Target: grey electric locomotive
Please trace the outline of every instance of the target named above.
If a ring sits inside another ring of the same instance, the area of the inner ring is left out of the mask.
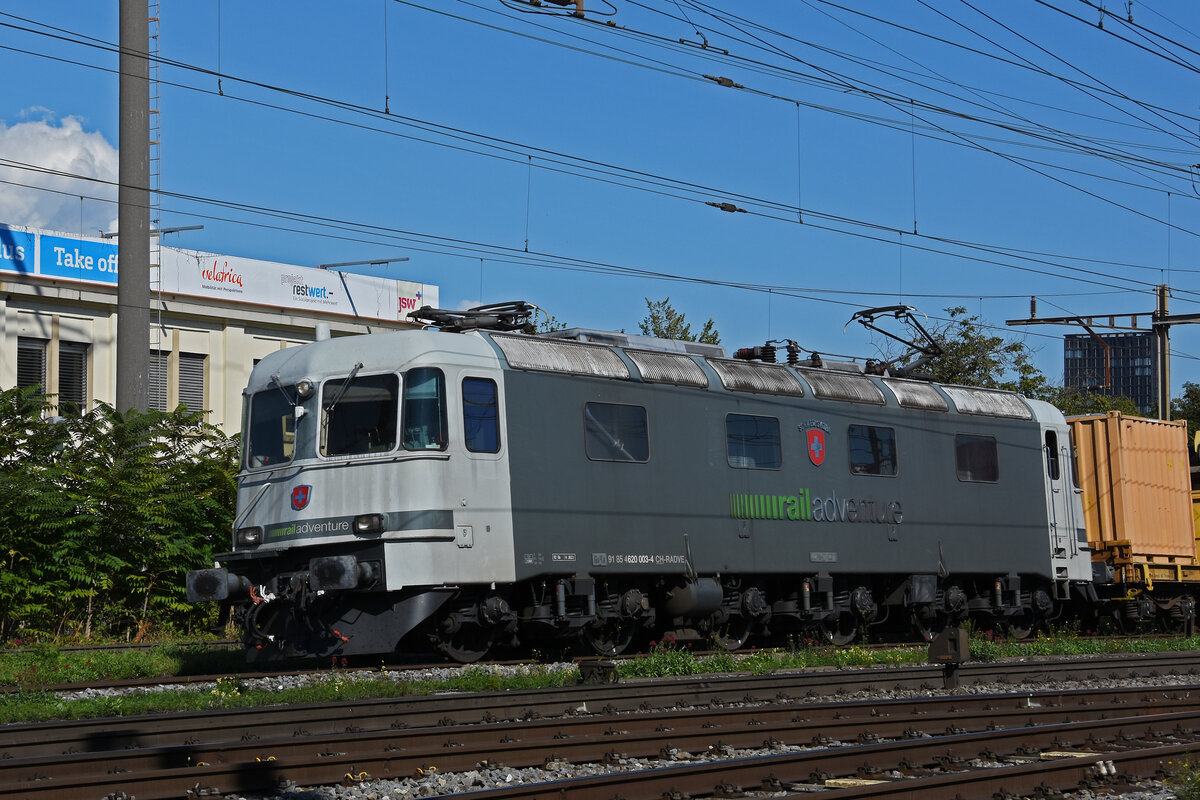
[[[1079,501],[1069,478],[1069,431],[1054,407],[1009,393],[870,374],[853,365],[794,360],[788,365],[729,358],[713,346],[590,333],[538,336],[518,332],[520,316],[424,312],[445,327],[324,340],[276,352],[257,365],[246,390],[245,439],[232,552],[219,556],[221,567],[188,574],[189,598],[234,604],[240,609],[250,658],[345,655],[436,647],[458,661],[478,659],[493,645],[579,640],[602,654],[619,654],[644,630],[702,639],[733,649],[759,633],[808,632],[834,642],[849,642],[868,625],[901,620],[929,636],[952,620],[974,614],[1023,635],[1090,590],[1092,571]]]

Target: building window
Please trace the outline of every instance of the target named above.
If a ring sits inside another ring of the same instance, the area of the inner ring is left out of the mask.
[[[998,482],[998,456],[995,436],[957,434],[955,438],[955,449],[957,473],[959,481],[976,482]]]
[[[186,405],[189,411],[206,411],[205,394],[205,378],[206,358],[205,354],[180,353],[178,363],[177,403]],[[167,351],[151,351],[148,367],[148,409],[166,412],[173,409],[168,407],[170,376],[169,364],[171,352]]]
[[[88,345],[79,343],[60,342],[58,349],[58,367],[57,386],[50,386],[47,373],[49,344],[47,340],[19,337],[17,344],[17,386],[24,388],[37,386],[41,388],[43,393],[55,395],[58,414],[65,416],[77,416],[86,410],[87,392],[87,357]]]
[[[850,425],[848,429],[848,449],[850,461],[851,474],[860,475],[895,476],[897,472],[895,433],[893,428],[859,425]]]
[[[780,469],[782,460],[779,420],[773,417],[755,416],[729,413],[726,417],[727,457],[729,465],[738,468],[763,469]]]
[[[441,370],[434,368],[415,368],[405,374],[403,397],[403,447],[408,450],[445,450],[448,442],[445,379]]]
[[[497,384],[490,379],[464,378],[462,385],[462,395],[465,445],[470,452],[497,453],[500,443]]]
[[[59,414],[65,416],[78,416],[86,411],[87,397],[87,359],[88,345],[79,343],[61,342],[59,346],[58,371],[58,387],[57,398]]]
[[[169,353],[165,351],[151,351],[148,367],[147,384],[147,404],[149,409],[166,412],[168,400],[168,369]]]
[[[42,392],[46,391],[46,354],[47,344],[46,340],[19,337],[17,341],[17,386],[23,388],[38,386],[42,387]]]
[[[585,451],[588,459],[604,461],[647,462],[649,457],[648,426],[646,409],[640,406],[599,403],[586,403],[584,412],[585,422]]]
[[[399,383],[397,375],[379,375],[329,380],[323,386],[322,399],[321,455],[334,456],[389,452],[396,447]]]
[[[179,360],[179,380],[178,395],[179,403],[187,406],[190,411],[206,411],[205,394],[205,374],[206,356],[200,354],[180,353]]]

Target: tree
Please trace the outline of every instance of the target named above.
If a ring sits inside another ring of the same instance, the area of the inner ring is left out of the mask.
[[[1173,398],[1170,405],[1172,419],[1186,419],[1188,424],[1188,443],[1189,451],[1193,452],[1192,444],[1200,427],[1200,385],[1192,382],[1184,382],[1183,387],[1183,394],[1179,397]]]
[[[1128,416],[1143,416],[1132,399],[1124,395],[1114,396],[1088,392],[1083,392],[1071,387],[1052,387],[1039,398],[1051,403],[1061,410],[1065,416],[1073,416],[1102,414],[1114,410]]]
[[[1026,396],[1040,397],[1050,389],[1049,382],[1032,362],[1032,351],[1021,341],[989,333],[978,316],[968,316],[965,307],[946,308],[951,320],[939,326],[933,326],[929,333],[943,350],[942,355],[932,360],[925,369],[937,382],[1016,391]]]
[[[710,316],[698,335],[692,333],[691,326],[686,320],[684,314],[676,311],[671,305],[669,297],[663,300],[653,302],[645,298],[648,311],[647,316],[638,324],[642,334],[659,338],[688,341],[694,341],[710,344],[720,344],[720,337]]]
[[[548,333],[566,329],[568,326],[553,316],[543,311],[541,317],[534,317],[537,319],[536,328],[536,333]]]
[[[946,308],[950,321],[931,329],[930,334],[945,352],[929,363],[924,370],[938,382],[1014,391],[1028,397],[1045,401],[1057,406],[1066,416],[1104,413],[1110,410],[1116,410],[1131,416],[1142,416],[1129,397],[1082,393],[1075,388],[1052,385],[1045,376],[1032,362],[1032,352],[1024,342],[988,332],[978,316],[969,316],[963,307]],[[1200,423],[1200,386],[1192,385],[1193,417]]]

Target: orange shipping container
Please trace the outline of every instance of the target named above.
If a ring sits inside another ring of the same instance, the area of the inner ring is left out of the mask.
[[[1100,549],[1107,543],[1126,541],[1132,557],[1151,561],[1195,557],[1186,422],[1126,417],[1115,411],[1102,415],[1070,418],[1076,454],[1076,464],[1089,543]]]

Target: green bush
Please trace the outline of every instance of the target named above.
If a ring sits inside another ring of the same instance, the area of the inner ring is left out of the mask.
[[[78,417],[48,419],[48,399],[31,388],[0,391],[0,640],[20,645],[48,638],[142,640],[153,630],[193,631],[213,609],[191,606],[184,598],[184,576],[189,569],[211,565],[214,549],[227,549],[234,503],[237,442],[203,421],[203,414],[181,407],[173,412],[119,413],[103,404]]]

